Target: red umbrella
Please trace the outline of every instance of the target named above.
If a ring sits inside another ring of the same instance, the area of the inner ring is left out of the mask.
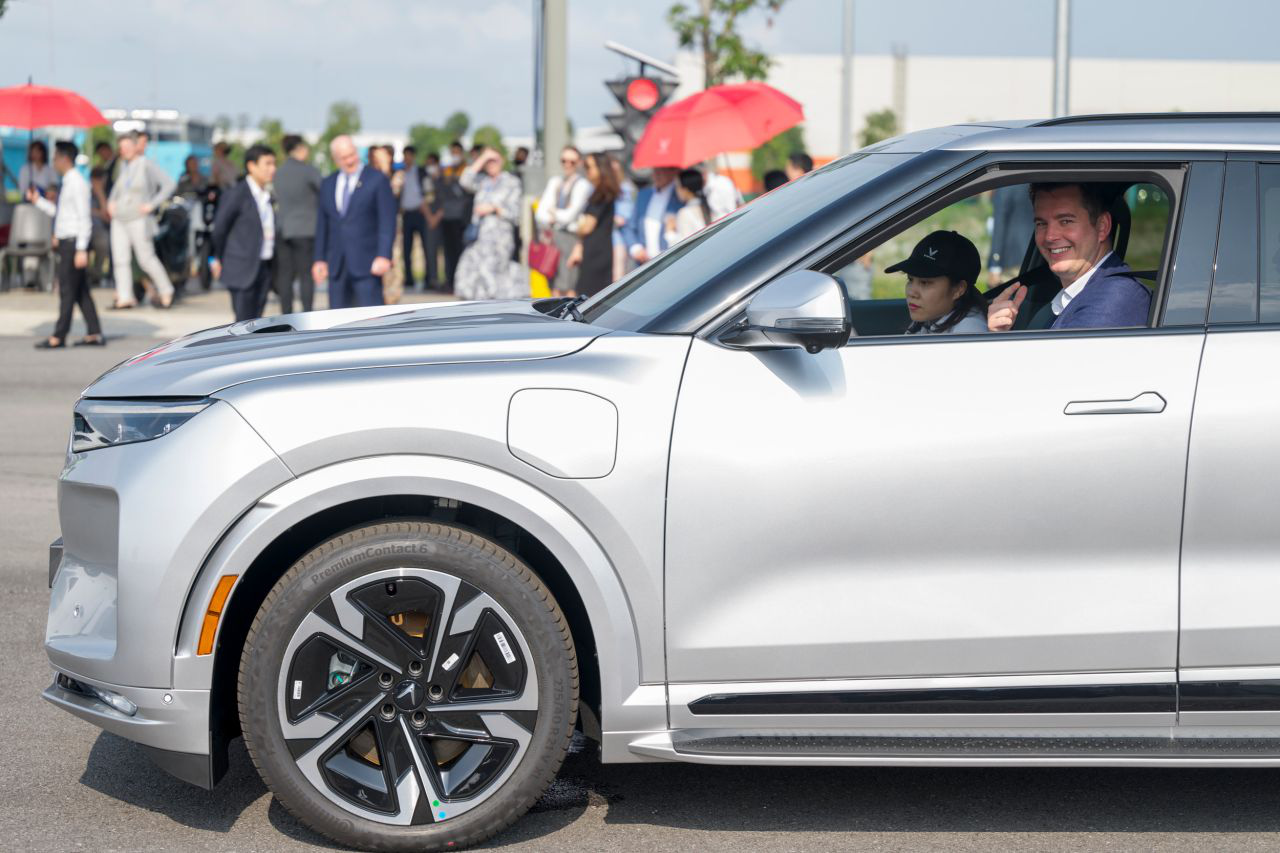
[[[29,129],[47,126],[65,126],[88,127],[106,124],[107,120],[100,113],[88,100],[72,91],[50,87],[28,84],[0,90],[0,125]]]
[[[759,82],[719,85],[663,107],[650,120],[634,151],[633,168],[675,167],[684,168],[724,152],[753,148],[802,121],[804,116],[801,104],[769,85]]]

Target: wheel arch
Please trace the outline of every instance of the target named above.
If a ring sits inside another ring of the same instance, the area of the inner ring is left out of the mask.
[[[528,483],[484,466],[440,457],[388,456],[356,460],[318,469],[279,487],[244,514],[217,546],[190,588],[179,632],[174,675],[174,685],[210,689],[211,756],[216,780],[226,766],[225,744],[239,732],[236,708],[236,674],[247,630],[267,592],[300,556],[334,535],[363,524],[395,518],[419,518],[454,524],[486,535],[525,561],[549,588],[568,618],[578,657],[584,727],[588,734],[613,716],[632,717],[636,712],[623,706],[639,685],[640,660],[638,628],[621,582],[599,544],[564,507]],[[213,655],[199,656],[195,652],[204,609],[220,576],[239,575],[222,613]],[[665,718],[651,723],[665,727]]]

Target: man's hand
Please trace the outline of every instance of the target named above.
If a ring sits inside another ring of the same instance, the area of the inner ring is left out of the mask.
[[[153,206],[148,203],[142,203],[139,208],[142,214],[146,215],[150,215],[153,210]]]
[[[988,327],[991,332],[998,332],[1009,331],[1013,326],[1021,306],[1026,296],[1027,289],[1025,285],[1017,284],[1004,291],[990,306],[988,312]]]
[[[108,218],[115,218],[117,211],[117,204],[113,201],[109,201],[107,205]]]
[[[210,270],[214,279],[220,279],[222,268],[220,261],[216,259],[212,259],[210,262]]]
[[[374,258],[371,268],[371,275],[375,277],[380,277],[386,274],[391,269],[391,261],[387,258],[379,256]]]
[[[36,189],[33,187],[28,187],[26,194],[26,201],[34,204],[40,196]]]
[[[79,250],[75,252],[73,263],[76,269],[85,269],[88,265],[88,252],[85,250]]]
[[[59,240],[56,236],[51,239],[51,244],[52,248],[57,249],[59,245]]]
[[[328,267],[326,262],[322,261],[317,261],[313,263],[311,271],[314,283],[318,284],[328,279]]]
[[[643,264],[649,260],[649,256],[645,248],[642,246],[637,245],[632,247],[630,251],[631,257],[638,263]]]

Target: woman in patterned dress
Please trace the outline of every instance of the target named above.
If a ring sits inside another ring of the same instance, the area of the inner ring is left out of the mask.
[[[458,179],[464,188],[475,193],[472,222],[477,229],[475,241],[464,251],[458,263],[454,293],[461,299],[507,299],[529,297],[528,281],[523,280],[518,262],[513,259],[522,190],[520,179],[503,170],[504,158],[496,149],[486,148]]]

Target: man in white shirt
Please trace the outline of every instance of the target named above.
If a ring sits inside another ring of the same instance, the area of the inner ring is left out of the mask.
[[[714,166],[708,163],[704,170],[704,196],[710,209],[711,222],[716,221],[734,211],[744,203],[742,196],[736,185],[730,177],[722,174],[715,170]]]
[[[276,163],[274,152],[265,145],[256,144],[245,152],[246,178],[231,188],[219,203],[212,237],[214,257],[211,268],[230,293],[236,322],[261,316],[270,284],[275,245],[275,216],[268,188],[275,175]]]
[[[56,142],[53,166],[62,179],[56,206],[32,187],[27,190],[27,199],[54,219],[53,241],[58,253],[58,265],[60,308],[59,315],[52,335],[34,346],[40,349],[64,348],[70,328],[74,305],[79,305],[87,326],[87,335],[77,345],[105,346],[98,317],[87,282],[88,249],[92,231],[90,211],[90,189],[86,180],[74,167],[79,150],[72,142]]]

